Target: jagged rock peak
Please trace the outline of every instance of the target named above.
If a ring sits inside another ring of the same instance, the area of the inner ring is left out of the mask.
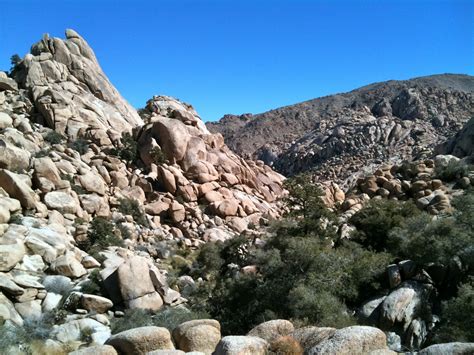
[[[39,115],[38,121],[59,132],[72,138],[86,132],[103,136],[106,131],[117,133],[130,130],[134,127],[143,124],[142,120],[134,108],[125,100],[111,83],[102,70],[92,49],[82,37],[72,29],[67,29],[66,34],[66,39],[50,38],[47,34],[37,43],[31,47],[31,53],[27,54],[14,73],[15,80],[19,83],[20,87],[29,91],[30,96]]]

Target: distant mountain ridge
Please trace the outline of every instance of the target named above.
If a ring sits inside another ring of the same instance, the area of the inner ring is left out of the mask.
[[[281,174],[290,175],[311,169],[325,178],[343,180],[362,167],[386,161],[418,158],[429,154],[435,146],[447,140],[460,130],[465,122],[474,115],[474,76],[460,74],[441,74],[400,81],[394,80],[371,84],[346,93],[331,95],[276,109],[261,114],[225,115],[220,121],[206,123],[210,131],[222,133],[230,148],[246,158],[260,159],[274,166]]]

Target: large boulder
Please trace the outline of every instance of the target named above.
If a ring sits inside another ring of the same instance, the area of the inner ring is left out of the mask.
[[[62,213],[68,213],[75,214],[78,208],[78,203],[76,199],[75,199],[69,194],[65,192],[61,191],[53,191],[48,193],[44,197],[44,201],[47,207],[51,209],[54,209]]]
[[[144,355],[151,351],[165,349],[174,349],[174,348],[169,331],[165,328],[152,326],[140,327],[118,333],[109,338],[105,343],[114,347],[120,354],[133,355]]]
[[[267,354],[269,346],[268,342],[258,337],[246,336],[226,336],[219,342],[213,355],[263,355]]]
[[[14,173],[10,171],[4,169],[0,169],[0,187],[4,189],[8,193],[10,197],[14,198],[20,201],[22,207],[26,209],[34,209],[37,203],[36,196],[35,192],[31,188],[31,182],[27,176],[19,174]]]
[[[333,336],[337,329],[329,327],[324,327],[309,326],[297,329],[291,334],[293,338],[299,342],[305,351],[308,351],[323,341]]]
[[[416,318],[421,310],[422,305],[427,303],[432,287],[418,283],[415,281],[408,281],[401,284],[398,288],[393,291],[385,298],[380,306],[380,320],[381,324],[387,327],[391,327],[396,323],[401,323],[405,330],[415,317]]]
[[[454,355],[467,355],[474,354],[474,343],[451,342],[451,343],[435,344],[423,349],[418,352],[419,355],[447,355],[445,354]]]
[[[20,262],[21,262],[26,253],[26,249],[24,244],[21,240],[17,240],[11,244],[0,244],[0,272],[4,272],[9,271],[13,268]]]
[[[29,168],[30,154],[27,150],[19,148],[14,145],[10,143],[0,139],[0,168],[4,168],[13,171],[25,171]]]
[[[34,171],[33,178],[36,185],[40,186],[45,185],[44,180],[48,181],[56,187],[58,187],[61,181],[61,177],[57,168],[53,161],[48,157],[43,157],[41,158],[36,158],[34,161]]]
[[[211,355],[214,351],[221,338],[220,325],[218,321],[210,319],[201,319],[199,320],[192,320],[181,324],[173,330],[172,334],[176,344],[179,349],[187,352],[196,351]]]
[[[341,355],[364,354],[369,353],[372,351],[383,349],[387,349],[386,338],[384,332],[377,328],[365,326],[352,326],[337,330],[332,336],[324,340],[308,351],[308,355],[313,355],[336,354]]]
[[[148,264],[145,258],[138,256],[132,256],[119,266],[117,270],[118,281],[122,298],[130,308],[137,308],[158,310],[162,307],[163,303],[160,295],[156,292],[151,278]]]
[[[90,318],[83,318],[81,319],[76,319],[59,325],[53,329],[51,336],[55,339],[63,343],[68,343],[82,340],[84,333],[89,332],[93,345],[104,344],[106,340],[110,338],[110,328],[95,320]]]
[[[12,91],[16,91],[18,90],[18,86],[15,80],[12,79],[7,77],[6,75],[0,75],[0,92],[3,91],[7,90]]]
[[[474,118],[471,118],[465,125],[463,129],[460,131],[452,138],[449,141],[439,148],[439,150],[446,154],[452,154],[458,157],[472,156],[474,153]]]
[[[112,301],[107,298],[100,296],[89,294],[83,294],[81,298],[81,303],[83,308],[91,312],[100,313],[104,313],[108,311],[109,309],[113,307],[113,305]]]
[[[287,336],[291,334],[294,330],[294,326],[291,322],[286,320],[279,319],[277,320],[273,320],[262,323],[253,328],[247,335],[250,336],[260,337],[270,343],[274,340],[281,336]]]
[[[0,323],[4,323],[3,322],[8,320],[19,326],[23,326],[23,319],[15,308],[13,303],[2,293],[0,291]]]
[[[73,278],[78,278],[88,273],[83,266],[76,258],[74,254],[68,251],[66,254],[59,257],[50,265],[51,269],[56,273],[65,276]]]

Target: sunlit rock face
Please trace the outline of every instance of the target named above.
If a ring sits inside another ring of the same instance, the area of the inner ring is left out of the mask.
[[[76,137],[82,132],[90,132],[94,134],[104,134],[95,131],[112,132],[130,131],[133,127],[143,124],[141,119],[134,108],[125,100],[111,83],[102,70],[93,51],[84,39],[73,30],[66,30],[66,39],[50,38],[46,34],[41,41],[31,46],[31,53],[27,54],[16,70],[15,79],[19,82],[21,87],[28,90],[38,114],[37,120],[60,133],[72,137]]]

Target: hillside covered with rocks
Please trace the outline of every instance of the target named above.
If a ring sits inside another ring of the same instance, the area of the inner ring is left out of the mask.
[[[127,102],[104,74],[92,49],[78,33],[66,29],[65,39],[44,37],[8,73],[0,71],[0,352],[7,354],[328,354],[391,354],[417,351],[421,354],[468,354],[474,351],[469,325],[473,315],[472,255],[473,231],[473,123],[472,78],[467,76],[443,76],[373,85],[347,94],[317,100],[257,116],[227,117],[219,124],[205,124],[192,106],[166,95],[153,95],[138,112]],[[314,166],[322,180],[303,174],[287,180],[272,167],[291,175]],[[461,309],[471,317],[464,325],[459,314]],[[357,172],[350,185],[339,183]]]
[[[430,156],[436,147],[458,132],[467,121],[474,116],[474,77],[467,75],[443,74],[402,81],[390,81],[372,84],[347,93],[332,95],[269,111],[261,114],[227,115],[217,122],[208,122],[207,126],[213,132],[222,133],[229,147],[243,157],[263,160],[285,176],[293,175],[310,170],[322,180],[352,183],[356,174],[366,167],[368,172],[384,162],[399,163],[404,160],[421,159]]]

